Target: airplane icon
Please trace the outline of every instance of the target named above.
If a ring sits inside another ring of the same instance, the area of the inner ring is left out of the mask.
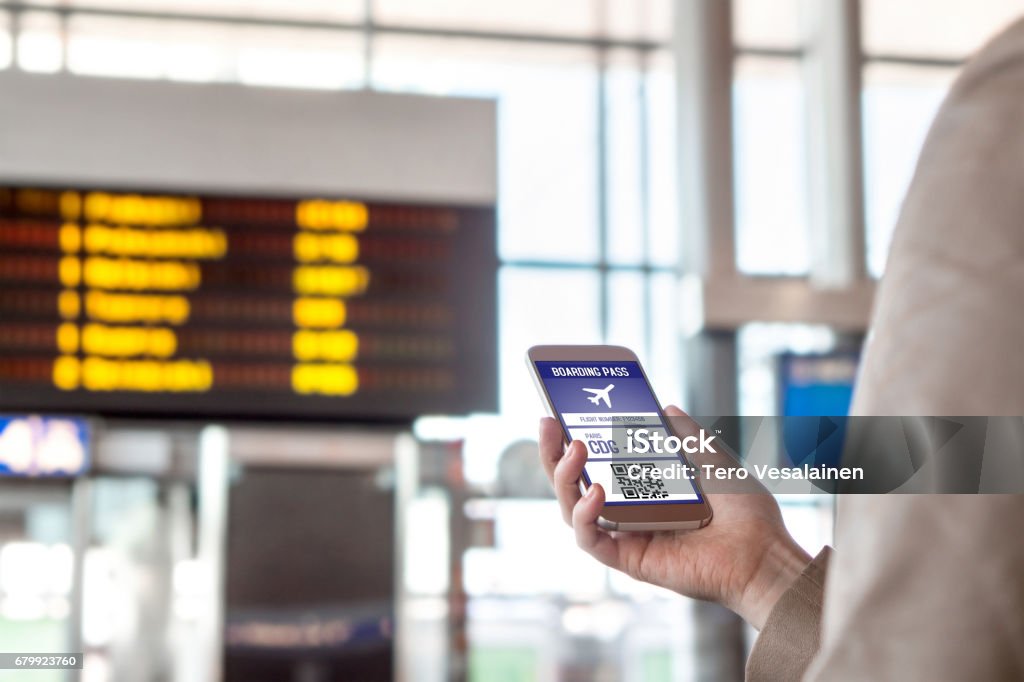
[[[603,389],[589,388],[582,388],[583,391],[593,394],[593,396],[586,399],[596,405],[602,400],[603,400],[608,408],[612,407],[609,394],[614,387],[614,384],[610,384]]]

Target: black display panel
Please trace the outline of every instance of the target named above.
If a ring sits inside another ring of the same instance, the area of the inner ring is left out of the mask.
[[[407,419],[424,413],[458,413],[496,409],[496,283],[495,212],[493,206],[408,204],[333,197],[272,197],[0,186],[0,409],[155,415],[340,419]]]
[[[224,682],[274,682],[300,679],[381,682],[394,680],[395,536],[394,494],[375,471],[258,469],[249,467],[239,474],[231,487],[229,498],[224,644]]]

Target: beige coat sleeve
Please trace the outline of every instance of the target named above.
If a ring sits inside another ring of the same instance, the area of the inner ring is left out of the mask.
[[[866,415],[1024,415],[1024,116],[1024,21],[1019,21],[983,48],[955,82],[927,137],[895,231],[887,271],[880,287],[852,413]],[[1004,680],[1024,678],[1024,495],[903,495],[849,496],[839,500],[836,536],[837,550],[826,583],[820,651],[805,675],[808,680],[921,679],[936,680]]]
[[[747,661],[746,678],[749,682],[786,682],[799,679],[818,650],[824,581],[832,550],[826,546],[804,571],[791,588],[784,593],[769,615]]]
[[[1018,22],[986,46],[961,74],[941,108],[927,138],[895,231],[887,271],[879,290],[852,413],[866,415],[1024,415],[1024,209],[1024,22]],[[836,555],[830,559],[821,615],[809,604],[801,604],[794,593],[811,594],[814,582],[802,577],[771,614],[747,664],[749,680],[798,679],[805,665],[804,680],[928,679],[933,680],[1024,680],[1024,495],[891,495],[849,496],[839,501]],[[819,616],[821,646],[814,652]]]

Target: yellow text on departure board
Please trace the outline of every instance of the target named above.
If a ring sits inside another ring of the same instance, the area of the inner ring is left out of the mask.
[[[295,358],[301,361],[322,360],[348,362],[353,360],[358,353],[359,344],[357,334],[349,329],[324,331],[300,330],[293,334],[293,353]]]
[[[187,323],[191,308],[186,293],[200,288],[202,273],[198,261],[223,259],[228,249],[228,237],[222,229],[201,226],[202,202],[196,197],[125,193],[28,190],[18,195],[19,207],[31,213],[61,217],[58,239],[63,256],[57,267],[63,289],[58,296],[58,309],[63,321],[56,330],[56,344],[60,354],[53,364],[53,385],[65,390],[169,392],[196,392],[209,390],[213,381],[212,367],[207,360],[178,358],[178,337],[175,328]]]
[[[299,201],[296,206],[295,222],[299,228],[313,230],[334,230],[348,232],[360,232],[366,229],[369,218],[368,206],[360,202],[314,199],[310,200]]]
[[[53,371],[53,385],[65,390],[81,388],[92,391],[192,392],[208,391],[212,387],[213,373],[210,364],[203,360],[112,359],[97,357],[87,357],[83,359],[74,356],[62,355],[55,361]]]
[[[296,267],[293,274],[293,288],[296,293],[302,295],[353,296],[365,293],[370,281],[370,274],[367,268],[360,266],[305,265]]]
[[[347,307],[345,301],[337,298],[299,297],[293,302],[293,320],[296,326],[303,328],[334,328],[343,326],[347,318]]]
[[[316,394],[336,396],[345,396],[354,394],[359,388],[358,374],[355,368],[349,364],[309,363],[299,363],[294,366],[292,372],[292,386],[294,391],[301,394]]]
[[[116,224],[127,224],[143,226],[173,226],[194,224],[200,220],[202,211],[200,202],[197,198],[161,196],[146,196],[135,194],[115,194],[103,192],[90,192],[85,195],[80,207],[80,215],[64,215],[65,219],[72,220],[81,218],[88,222]],[[68,198],[67,202],[68,208],[75,203]]]

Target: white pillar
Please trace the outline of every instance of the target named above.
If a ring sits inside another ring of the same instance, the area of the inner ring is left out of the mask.
[[[860,0],[805,0],[803,6],[806,23],[805,37],[806,53],[804,61],[808,130],[808,184],[810,203],[811,280],[819,288],[851,289],[866,276],[863,162],[861,100]]]
[[[204,597],[202,601],[203,607],[197,622],[195,648],[195,669],[192,678],[198,682],[219,682],[223,677],[225,611],[226,553],[230,456],[228,431],[225,427],[212,425],[203,428],[199,436],[198,469],[198,548],[197,555],[203,578]]]
[[[681,261],[686,272],[710,278],[730,278],[735,274],[733,145],[732,140],[732,93],[733,51],[731,23],[732,2],[728,0],[677,0],[675,4],[674,39],[677,99],[677,156],[679,172],[678,198],[683,239]]]

